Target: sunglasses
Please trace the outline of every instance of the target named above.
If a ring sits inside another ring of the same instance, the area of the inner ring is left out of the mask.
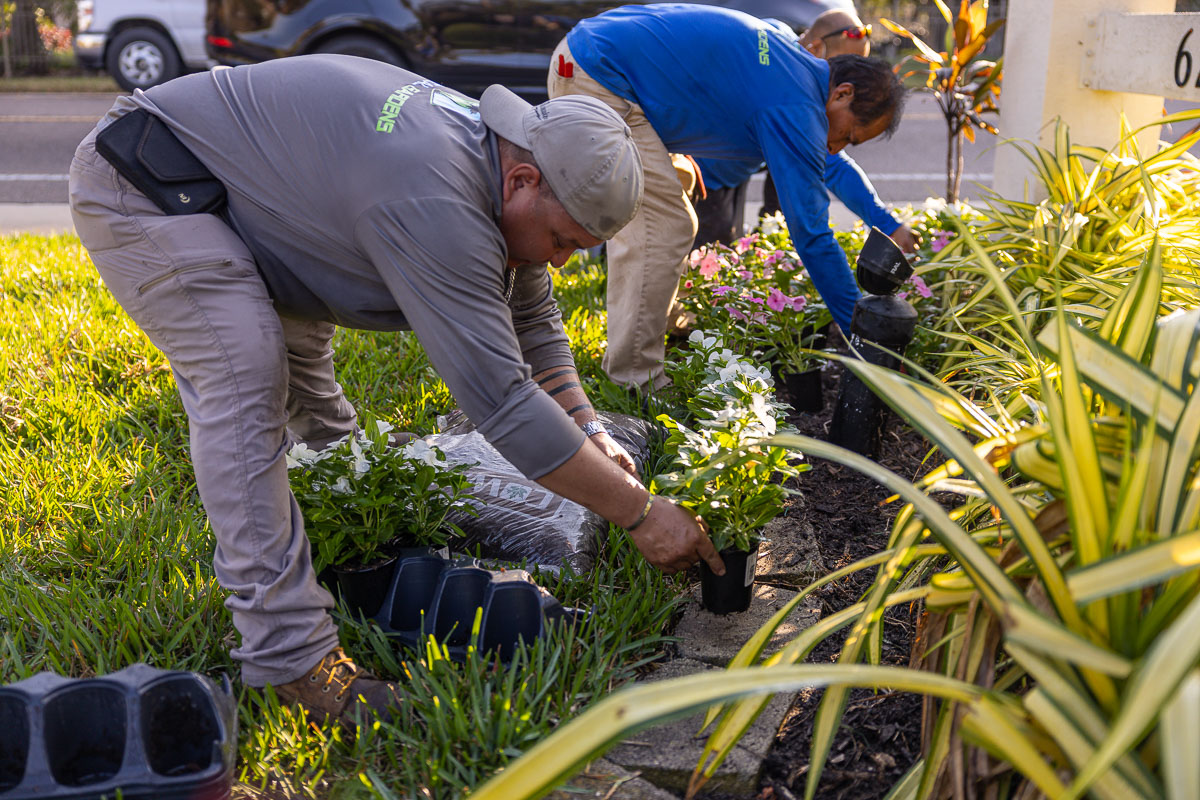
[[[868,24],[861,27],[850,27],[846,28],[826,34],[819,38],[823,40],[832,37],[839,36],[843,36],[848,39],[855,40],[865,39],[870,37],[872,30],[872,26]]]

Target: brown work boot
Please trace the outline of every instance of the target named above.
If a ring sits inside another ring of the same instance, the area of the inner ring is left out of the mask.
[[[338,647],[331,651],[304,676],[294,681],[274,687],[277,697],[284,703],[298,703],[316,718],[332,718],[350,726],[370,718],[364,711],[373,710],[383,721],[390,721],[392,713],[400,704],[400,698],[396,684],[375,678],[360,668]]]

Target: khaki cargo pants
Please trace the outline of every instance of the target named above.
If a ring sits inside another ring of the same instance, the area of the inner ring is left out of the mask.
[[[671,155],[646,118],[641,107],[614,94],[590,77],[575,61],[564,38],[552,56],[547,88],[551,98],[574,93],[595,97],[614,109],[628,124],[644,165],[644,199],[632,221],[607,243],[607,348],[602,367],[615,382],[630,387],[661,388],[669,382],[663,371],[668,318],[697,230],[697,219]],[[570,65],[571,77],[559,74],[559,63]]]
[[[170,362],[189,422],[190,449],[199,493],[217,541],[214,562],[216,577],[230,594],[225,603],[242,638],[232,655],[242,662],[243,681],[252,686],[286,683],[303,675],[339,641],[329,612],[333,597],[316,582],[303,520],[289,487],[284,454],[294,440],[321,445],[354,429],[355,414],[332,375],[331,324],[280,319],[247,247],[224,221],[213,215],[166,216],[94,151],[94,131],[78,148],[70,170],[70,202],[76,230],[110,292]]]

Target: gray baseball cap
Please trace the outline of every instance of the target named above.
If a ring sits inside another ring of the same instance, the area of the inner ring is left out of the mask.
[[[566,212],[590,234],[602,240],[610,239],[632,219],[641,204],[643,192],[643,175],[641,159],[628,127],[616,112],[596,98],[579,95],[567,95],[533,106],[503,86],[491,85],[481,96],[479,109],[483,122],[497,134],[532,153],[543,176]]]

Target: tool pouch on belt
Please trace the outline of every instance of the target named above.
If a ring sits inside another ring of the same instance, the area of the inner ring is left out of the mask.
[[[177,138],[159,118],[141,108],[121,116],[97,134],[96,149],[121,174],[168,215],[218,212],[224,206],[226,199],[225,187]]]

